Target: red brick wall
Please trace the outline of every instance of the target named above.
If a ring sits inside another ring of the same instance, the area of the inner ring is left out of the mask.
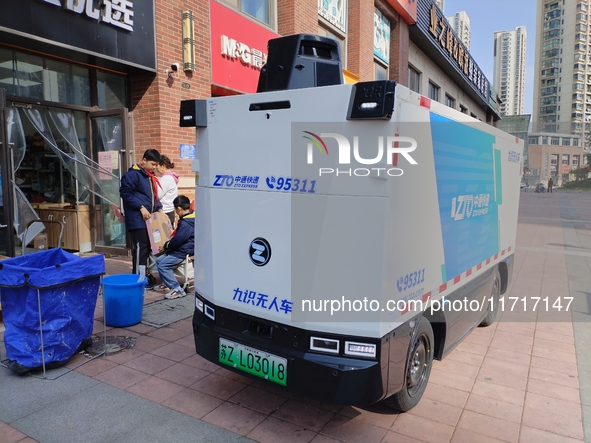
[[[374,2],[366,0],[349,0],[348,7],[347,62],[347,69],[360,77],[360,81],[369,81],[374,80],[373,49],[374,29],[373,25],[374,19]]]
[[[170,157],[175,164],[175,171],[184,177],[191,176],[191,160],[180,160],[179,144],[184,143],[195,143],[195,128],[179,128],[180,101],[184,100],[211,97],[209,17],[209,0],[155,0],[156,21],[157,73],[132,76],[131,83],[133,146],[135,161],[139,161],[145,149],[153,148]],[[194,17],[196,70],[192,72],[183,72],[182,21],[182,10],[192,10]],[[178,72],[169,77],[166,72],[174,62],[182,64]],[[182,83],[189,85],[189,89],[183,88]]]
[[[389,74],[389,78],[404,86],[408,86],[408,63],[409,41],[409,26],[399,15],[397,22],[392,22],[390,34],[390,53]]]
[[[303,33],[312,34],[316,35],[318,32],[318,0],[277,0],[277,9],[278,33],[282,36]]]

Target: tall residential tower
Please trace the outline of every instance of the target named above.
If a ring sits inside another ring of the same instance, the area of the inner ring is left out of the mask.
[[[534,88],[533,97],[533,123],[540,126],[533,131],[569,133],[581,135],[585,132],[591,132],[591,76],[586,73],[587,65],[591,63],[588,51],[590,30],[588,17],[591,0],[566,1],[558,0],[537,0],[537,15]]]
[[[513,31],[499,31],[494,33],[494,67],[493,84],[501,99],[500,112],[502,116],[509,115],[518,115],[523,114],[524,106],[525,77],[526,59],[526,30],[524,26],[519,26]]]
[[[470,19],[465,11],[461,11],[452,16],[446,17],[447,21],[449,22],[457,36],[458,36],[466,48],[470,51]]]

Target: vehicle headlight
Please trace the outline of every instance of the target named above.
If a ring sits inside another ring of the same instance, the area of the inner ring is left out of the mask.
[[[345,349],[344,353],[347,355],[361,356],[366,357],[376,357],[376,353],[377,347],[375,344],[353,342],[345,341]]]

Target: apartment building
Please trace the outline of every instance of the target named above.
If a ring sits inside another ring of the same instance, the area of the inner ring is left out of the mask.
[[[526,54],[526,30],[524,26],[518,26],[514,31],[499,31],[494,33],[494,62],[493,81],[494,87],[498,92],[501,101],[499,109],[502,116],[517,115],[523,114],[524,106],[525,84]]]
[[[459,11],[455,15],[446,17],[447,20],[451,25],[453,29],[456,34],[460,39],[468,51],[470,50],[470,40],[471,36],[470,27],[470,19],[465,11]]]
[[[591,73],[586,72],[591,64],[589,52],[589,38],[590,32],[589,13],[591,5],[591,0],[537,0],[536,35],[533,116],[533,122],[537,125],[536,132],[553,132],[582,135],[591,131]]]

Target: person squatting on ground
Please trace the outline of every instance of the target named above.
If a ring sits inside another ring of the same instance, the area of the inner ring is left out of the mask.
[[[161,250],[165,253],[156,258],[157,269],[160,277],[164,285],[171,289],[165,296],[168,300],[186,296],[186,294],[178,282],[174,274],[174,270],[187,256],[194,254],[194,240],[195,218],[194,212],[190,210],[190,201],[186,196],[182,195],[174,199],[173,203],[175,211],[179,218],[176,228],[169,241],[165,243]]]
[[[162,155],[156,172],[158,176],[161,187],[158,190],[158,196],[164,212],[169,218],[172,226],[174,227],[175,219],[175,209],[173,205],[173,201],[178,195],[178,190],[177,186],[179,181],[179,175],[171,170],[174,169],[174,163],[166,156]]]
[[[158,198],[159,183],[153,172],[156,168],[160,161],[160,153],[154,149],[149,149],[144,152],[141,162],[132,166],[121,178],[120,195],[122,199],[126,226],[129,233],[132,246],[132,272],[139,275],[139,266],[147,266],[150,249],[150,243],[146,223],[152,213],[163,210]]]

